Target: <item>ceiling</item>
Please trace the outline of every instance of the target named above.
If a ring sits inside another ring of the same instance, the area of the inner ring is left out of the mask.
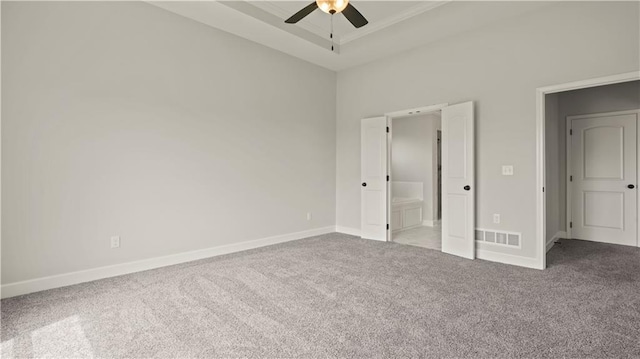
[[[368,25],[359,29],[350,24],[343,15],[334,16],[334,38],[337,43],[342,45],[377,31],[401,21],[449,2],[451,0],[439,1],[355,1],[350,2],[370,21]],[[286,19],[310,3],[310,1],[250,1],[251,4],[282,19]],[[311,32],[326,39],[331,31],[331,15],[325,13],[320,10],[316,10],[295,25]]]
[[[331,26],[331,16],[318,9],[296,24],[287,24],[283,21],[307,5],[312,1],[237,1],[150,1],[153,5],[219,29],[245,38],[332,70],[339,71],[420,46],[489,24],[503,18],[514,16],[550,4],[546,2],[493,2],[471,1],[467,2],[446,0],[438,1],[386,1],[354,0],[350,1],[370,22],[365,26],[357,30],[340,14],[334,16],[334,40],[335,50],[331,51],[332,42],[329,37]]]

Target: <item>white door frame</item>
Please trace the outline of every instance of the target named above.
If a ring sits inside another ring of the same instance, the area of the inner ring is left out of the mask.
[[[566,221],[570,222],[572,218],[572,195],[571,197],[573,183],[570,179],[570,175],[572,164],[572,147],[571,145],[572,137],[570,132],[572,123],[571,121],[575,119],[585,119],[595,117],[611,116],[629,114],[637,114],[640,120],[640,109],[628,110],[609,112],[567,116],[565,120],[566,134],[566,168],[565,168],[567,176],[566,181]],[[637,169],[640,169],[640,147],[636,145],[638,154],[637,157]],[[567,236],[570,240],[572,237],[572,226],[567,226],[566,230]],[[637,240],[636,246],[640,246],[640,228],[636,234]],[[640,139],[640,122],[637,125],[638,130],[636,135],[637,140]],[[638,213],[638,206],[636,206],[636,216]],[[640,193],[637,192],[640,201]],[[634,184],[638,187],[638,183]]]
[[[536,186],[535,190],[536,194],[536,260],[538,269],[546,269],[546,219],[545,196],[544,189],[546,185],[545,178],[545,95],[555,93],[579,89],[640,80],[640,71],[634,71],[615,75],[572,82],[537,88],[536,91]]]
[[[387,223],[391,224],[392,206],[392,195],[391,182],[393,181],[391,168],[392,144],[392,135],[393,131],[392,126],[393,118],[411,116],[415,116],[421,114],[425,114],[436,111],[448,106],[448,103],[442,103],[427,106],[385,113],[384,115],[387,119],[387,126],[389,129],[387,139],[387,147],[388,151],[387,160],[387,172],[389,179],[387,182]],[[392,231],[388,230],[386,239],[388,242],[392,241]]]

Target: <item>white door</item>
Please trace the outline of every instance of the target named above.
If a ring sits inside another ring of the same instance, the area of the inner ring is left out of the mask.
[[[442,232],[442,251],[448,253],[471,259],[475,258],[475,241],[474,237],[475,217],[474,153],[474,115],[473,102],[467,102],[442,108]]]
[[[572,238],[636,246],[637,240],[637,113],[615,113],[569,117],[570,133],[570,168],[569,172],[571,189],[571,217],[570,221]]]
[[[386,181],[387,175],[387,128],[386,117],[362,119],[361,124],[361,237],[363,238],[386,241],[388,228],[387,221],[387,185]]]

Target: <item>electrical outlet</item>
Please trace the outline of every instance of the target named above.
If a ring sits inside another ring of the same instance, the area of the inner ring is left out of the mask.
[[[111,246],[112,250],[114,248],[119,248],[120,246],[120,236],[112,236],[110,239]]]
[[[515,175],[514,174],[514,169],[512,165],[503,165],[502,168],[502,175],[509,176]]]
[[[500,214],[493,214],[493,223],[495,224],[499,224],[501,220]]]
[[[313,213],[309,212],[307,214],[307,219],[308,221],[312,220],[312,214]]]

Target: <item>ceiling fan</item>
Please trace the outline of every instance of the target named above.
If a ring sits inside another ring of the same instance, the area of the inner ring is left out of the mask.
[[[359,28],[367,24],[368,22],[364,16],[353,6],[349,4],[349,0],[316,0],[296,13],[284,22],[292,24],[296,23],[318,8],[324,12],[333,15],[337,13],[343,13],[344,15],[351,24],[357,28]]]

